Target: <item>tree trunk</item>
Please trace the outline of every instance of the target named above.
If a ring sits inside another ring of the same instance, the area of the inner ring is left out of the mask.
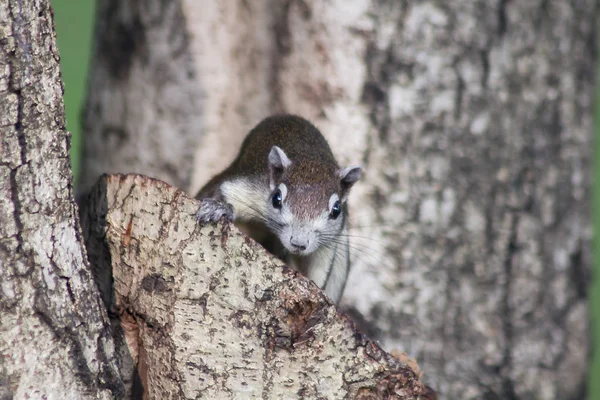
[[[89,269],[81,237],[72,190],[72,174],[69,159],[70,136],[66,130],[62,97],[63,89],[59,71],[59,59],[49,1],[10,0],[0,2],[0,398],[43,398],[52,399],[75,398],[120,398],[125,391],[117,367],[111,332]]]
[[[354,263],[343,305],[386,349],[401,349],[416,357],[427,374],[426,379],[447,398],[579,399],[584,396],[588,349],[587,289],[590,267],[590,186],[596,3],[592,0],[510,2],[505,0],[444,2],[429,1],[329,2],[321,0],[288,1],[216,2],[139,0],[135,2],[100,1],[95,58],[86,118],[85,185],[101,171],[135,171],[153,175],[194,191],[232,160],[247,130],[269,113],[283,111],[301,114],[320,126],[341,163],[362,162],[367,172],[349,199],[354,222]],[[196,140],[200,143],[192,169],[189,148]],[[134,147],[139,143],[157,145],[147,150]]]
[[[79,185],[82,192],[92,186],[101,174],[111,172],[141,172],[181,187],[187,187],[193,164],[193,153],[206,123],[203,118],[203,88],[199,85],[197,72],[189,48],[189,37],[182,28],[186,24],[178,2],[158,1],[123,1],[98,2],[95,53],[93,60],[83,126],[84,138],[83,159]]]
[[[169,185],[138,175],[111,175],[102,179],[94,188],[82,219],[82,224],[90,257],[104,297],[113,317],[123,375],[134,399],[143,391],[146,399],[234,399],[253,398],[284,399],[296,397],[342,399],[434,399],[434,395],[420,383],[418,374],[412,367],[382,351],[379,346],[356,331],[353,325],[312,282],[284,266],[258,245],[230,225],[208,225],[199,230],[195,215],[197,203]]]

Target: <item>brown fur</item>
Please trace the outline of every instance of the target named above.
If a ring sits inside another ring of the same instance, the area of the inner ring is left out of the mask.
[[[339,190],[339,180],[336,176],[339,167],[327,142],[315,126],[303,118],[293,115],[277,115],[265,119],[252,129],[246,137],[236,158],[227,169],[210,180],[196,195],[197,199],[208,198],[219,198],[218,188],[221,183],[228,180],[238,178],[247,178],[260,184],[269,185],[269,175],[268,156],[273,146],[278,146],[283,150],[292,162],[292,166],[277,183],[284,183],[293,191],[298,191],[307,190],[307,195],[302,204],[290,205],[294,208],[298,207],[299,215],[305,214],[309,218],[317,209],[321,211],[327,208],[327,202],[331,194]],[[296,197],[292,191],[289,198]],[[310,204],[312,208],[301,207]]]

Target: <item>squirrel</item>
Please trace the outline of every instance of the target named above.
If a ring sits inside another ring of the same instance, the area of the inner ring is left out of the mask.
[[[200,223],[216,222],[223,217],[231,221],[270,252],[295,268],[317,284],[334,302],[338,302],[343,292],[350,269],[349,242],[347,227],[347,200],[350,188],[360,178],[362,171],[360,166],[339,167],[327,142],[318,129],[304,118],[293,115],[276,115],[264,119],[248,133],[237,156],[230,166],[210,180],[195,196],[201,201],[196,216]]]

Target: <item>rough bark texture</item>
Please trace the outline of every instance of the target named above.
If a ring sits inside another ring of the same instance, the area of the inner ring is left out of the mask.
[[[119,9],[119,13],[100,13],[101,23],[114,28],[109,35],[99,32],[98,42],[111,39],[111,47],[98,47],[99,57],[113,59],[113,51],[132,37],[152,37],[169,27],[186,38],[194,77],[181,88],[185,98],[200,98],[193,113],[179,114],[179,124],[203,124],[197,131],[201,143],[189,189],[193,192],[232,159],[246,131],[263,117],[275,111],[295,112],[313,120],[329,140],[341,163],[362,161],[367,172],[351,196],[355,261],[343,303],[387,349],[399,348],[418,358],[431,384],[447,398],[582,399],[589,346],[587,315],[587,284],[590,266],[590,177],[592,126],[591,108],[594,80],[596,2],[592,0],[548,1],[372,1],[276,0],[200,2],[189,0],[167,2],[172,10],[153,25],[137,23],[158,1],[121,2],[104,0],[101,10]],[[168,116],[143,112],[142,99],[130,93],[154,91],[158,81],[139,79],[121,91],[108,87],[118,76],[98,63],[90,96],[132,111],[123,120],[135,127],[157,124]],[[146,40],[131,51],[134,61],[163,48]],[[125,73],[135,76],[155,70],[148,64],[122,64]],[[111,113],[88,113],[88,127],[109,124]],[[121,156],[110,146],[106,162],[115,166]],[[134,164],[119,169],[153,173]],[[176,25],[167,15],[183,15]],[[161,59],[174,69],[178,63]]]
[[[124,388],[117,367],[113,342],[105,313],[89,269],[78,224],[71,183],[72,175],[69,157],[69,135],[65,128],[62,84],[60,79],[57,49],[49,1],[10,0],[0,2],[0,399],[44,398],[49,399],[122,397]]]
[[[100,180],[93,190],[82,223],[88,247],[98,250],[90,255],[106,302],[113,313],[123,366],[135,367],[122,372],[130,378],[131,391],[136,394],[142,387],[148,398],[223,399],[263,398],[268,399],[301,398],[430,399],[415,370],[386,353],[377,345],[356,331],[353,325],[312,282],[286,267],[231,225],[212,225],[199,228],[195,218],[197,202],[165,183],[137,175],[110,175]]]

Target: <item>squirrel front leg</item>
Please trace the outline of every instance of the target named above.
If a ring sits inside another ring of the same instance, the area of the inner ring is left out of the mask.
[[[224,217],[230,222],[234,220],[234,210],[232,205],[225,202],[223,200],[211,198],[205,198],[201,200],[200,205],[196,213],[196,219],[202,224],[220,221]]]
[[[216,176],[197,193],[196,199],[200,200],[200,204],[196,214],[196,218],[201,224],[205,224],[219,221],[224,217],[229,221],[233,221],[235,216],[234,212],[234,208],[225,198],[222,191],[222,179],[221,175]]]
[[[196,214],[198,221],[205,223],[218,221],[223,217],[230,221],[240,222],[257,221],[263,222],[265,217],[265,204],[267,200],[269,192],[265,185],[258,184],[247,178],[226,179],[219,183],[212,184],[207,189],[203,189],[196,197],[202,201]]]

